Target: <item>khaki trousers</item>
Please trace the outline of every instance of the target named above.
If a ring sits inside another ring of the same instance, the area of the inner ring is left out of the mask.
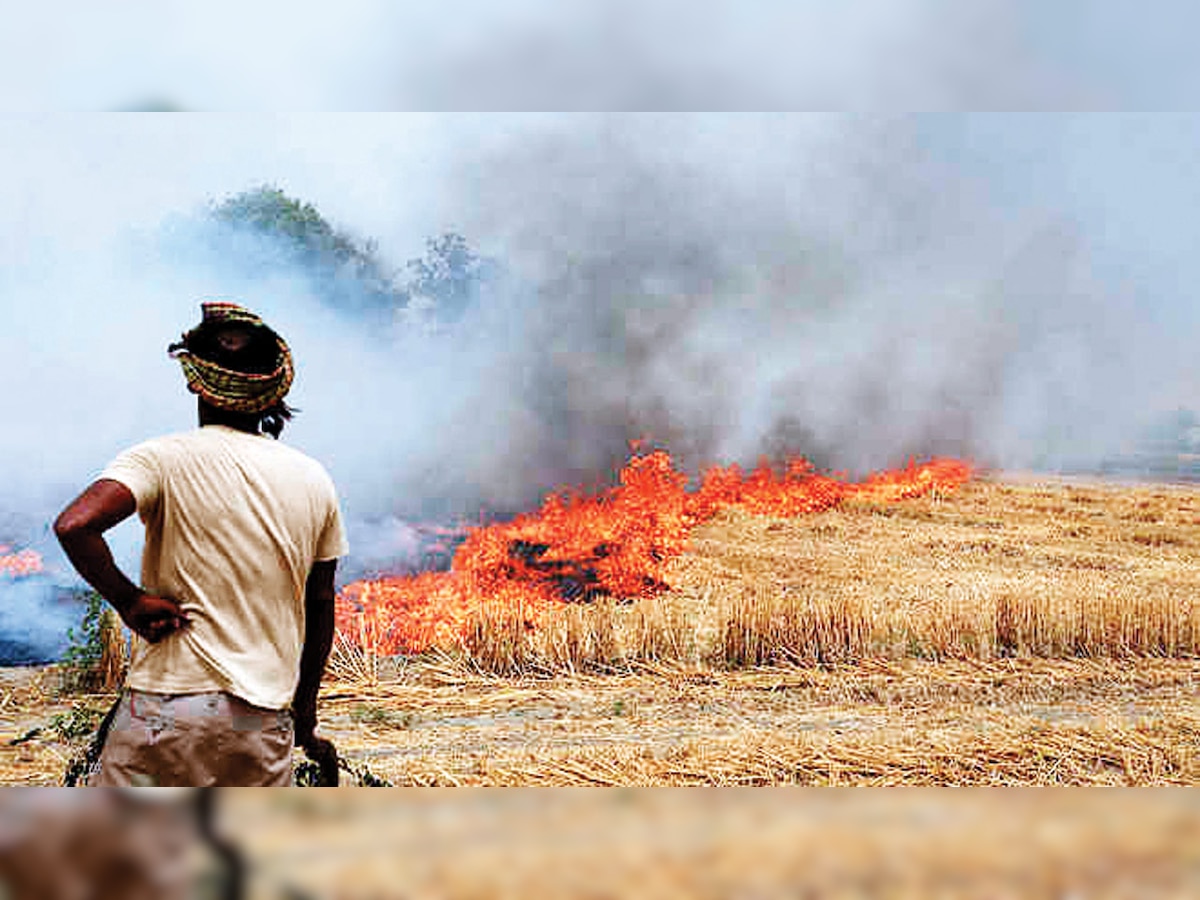
[[[226,692],[168,695],[126,689],[122,696],[100,757],[98,769],[87,782],[92,786],[215,787],[288,786],[292,784],[293,721],[289,711],[257,708]]]

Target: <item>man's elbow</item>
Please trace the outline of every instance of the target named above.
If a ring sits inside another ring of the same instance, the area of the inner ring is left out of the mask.
[[[65,546],[74,540],[87,529],[87,524],[84,518],[77,513],[73,508],[67,507],[55,520],[53,526],[54,533],[60,544]]]
[[[56,519],[53,525],[53,531],[61,546],[66,549],[78,544],[83,540],[93,535],[103,534],[103,530],[93,516],[89,515],[88,511],[76,505],[72,505],[63,511]]]
[[[53,525],[55,534],[61,544],[65,544],[93,534],[99,535],[136,512],[136,501],[131,491],[121,483],[106,479],[100,479],[92,484],[60,513]]]

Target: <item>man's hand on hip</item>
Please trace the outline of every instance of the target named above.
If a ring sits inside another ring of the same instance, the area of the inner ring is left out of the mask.
[[[122,619],[130,629],[151,643],[156,643],[187,626],[188,620],[180,604],[172,599],[144,593],[139,593],[132,603],[119,611]]]

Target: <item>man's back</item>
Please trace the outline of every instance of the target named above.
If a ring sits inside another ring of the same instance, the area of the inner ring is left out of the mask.
[[[54,531],[73,565],[138,637],[124,692],[102,728],[99,762],[88,783],[107,786],[258,786],[290,784],[293,742],[336,775],[336,750],[316,733],[318,689],[333,641],[336,561],[348,551],[332,481],[318,463],[274,440],[296,412],[285,402],[295,374],[293,355],[285,340],[252,311],[229,301],[206,301],[200,323],[167,347],[169,355],[180,363],[189,393],[195,394],[199,430],[150,440],[120,455],[55,519]],[[137,512],[147,527],[140,586],[117,567],[104,533]]]
[[[334,486],[322,466],[298,451],[271,439],[219,425],[147,441],[119,456],[101,475],[124,484],[133,494],[147,533],[141,580],[146,590],[177,599],[190,622],[185,629],[160,642],[137,648],[127,682],[131,688],[172,694],[225,690],[257,706],[278,710],[292,699],[304,635],[304,586],[315,561],[335,558],[346,551]]]

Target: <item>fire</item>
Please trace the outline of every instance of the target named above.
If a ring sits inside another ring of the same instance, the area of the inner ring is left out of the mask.
[[[31,576],[43,571],[43,564],[41,555],[35,551],[28,549],[15,552],[10,552],[12,548],[6,545],[0,545],[0,576],[8,576],[14,578]]]
[[[342,590],[337,603],[338,627],[351,639],[384,653],[417,652],[433,646],[453,646],[464,632],[473,613],[488,603],[522,610],[531,628],[553,603],[588,601],[603,595],[630,601],[669,589],[668,565],[685,550],[692,530],[722,510],[736,508],[763,515],[790,517],[821,511],[852,498],[889,502],[955,489],[971,476],[969,464],[944,458],[872,475],[858,484],[817,473],[805,459],[794,460],[781,475],[765,464],[746,474],[737,465],[706,470],[696,491],[687,491],[687,476],[676,470],[668,453],[656,451],[633,456],[620,474],[619,484],[593,495],[564,490],[547,498],[539,510],[503,523],[471,528],[454,555],[450,571],[355,582]]]

